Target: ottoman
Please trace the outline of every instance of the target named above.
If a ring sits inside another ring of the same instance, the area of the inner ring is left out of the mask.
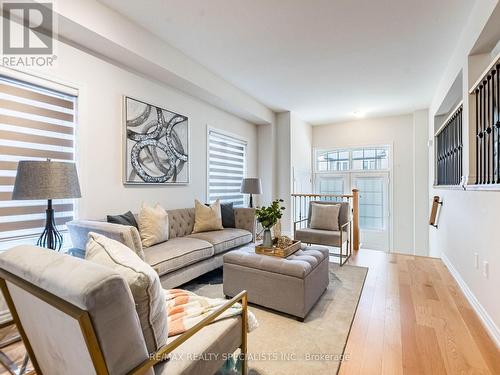
[[[255,247],[251,245],[225,254],[223,258],[223,289],[226,296],[233,297],[243,290],[247,290],[249,302],[295,316],[302,321],[326,289],[329,283],[329,256],[327,248],[318,246],[305,246],[287,258],[282,258],[259,254],[255,254]]]

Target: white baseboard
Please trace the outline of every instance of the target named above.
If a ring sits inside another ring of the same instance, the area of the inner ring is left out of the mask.
[[[489,335],[498,347],[496,348],[500,348],[500,330],[484,308],[477,299],[466,283],[458,272],[444,253],[441,253],[441,258],[456,281],[464,294],[466,298],[474,310],[480,318]]]

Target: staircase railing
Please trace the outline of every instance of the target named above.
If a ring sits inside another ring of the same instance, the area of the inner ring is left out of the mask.
[[[351,194],[336,195],[334,194],[313,194],[295,193],[291,194],[292,198],[292,203],[293,221],[296,222],[309,217],[309,207],[311,201],[321,201],[344,202],[349,202],[352,210],[353,238],[353,250],[359,250],[359,193],[358,189],[353,189]]]

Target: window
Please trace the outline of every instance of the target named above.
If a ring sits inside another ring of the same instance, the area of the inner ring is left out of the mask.
[[[320,152],[317,157],[317,163],[318,171],[341,171],[349,169],[349,152],[342,150],[337,150],[335,151]]]
[[[223,202],[232,202],[236,206],[244,206],[245,202],[244,195],[240,192],[241,182],[245,175],[246,153],[246,142],[214,130],[209,130],[208,143],[208,199],[211,203],[219,198]]]
[[[352,151],[352,170],[381,170],[388,169],[388,153],[386,148],[365,148],[363,149],[356,149]]]
[[[15,180],[18,160],[44,160],[48,158],[59,161],[74,161],[74,136],[76,97],[46,89],[17,80],[0,76],[0,242],[1,248],[9,247],[15,242],[34,243],[42,231],[45,223],[45,212],[47,201],[13,201],[11,197]],[[54,204],[56,215],[56,222],[60,231],[64,231],[66,222],[72,220],[74,211],[73,200],[56,200]]]
[[[436,134],[436,161],[437,185],[457,185],[461,184],[462,172],[462,106],[461,104],[449,117],[444,124]]]
[[[389,169],[389,149],[386,145],[381,147],[359,148],[343,150],[317,151],[316,156],[316,172],[329,172],[348,171],[353,170],[357,171],[362,170],[385,170]]]
[[[359,214],[359,220],[360,228],[372,230],[383,230],[385,225],[384,219],[385,215],[385,198],[387,194],[385,184],[385,178],[377,176],[354,177],[354,184],[360,191]]]

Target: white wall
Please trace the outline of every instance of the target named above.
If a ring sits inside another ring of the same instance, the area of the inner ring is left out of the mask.
[[[439,195],[444,203],[439,220],[437,229],[431,228],[429,238],[431,255],[444,257],[443,258],[492,335],[500,347],[500,299],[497,291],[500,284],[500,264],[498,219],[500,210],[500,191],[468,191],[433,188],[434,174],[434,154],[432,148],[429,160],[429,174],[428,183],[430,188],[429,201],[433,195]],[[479,62],[484,56],[469,59],[468,55],[474,46],[487,22],[496,30],[496,41],[499,37],[500,7],[497,0],[483,0],[476,3],[457,47],[445,71],[432,100],[429,111],[429,133],[433,134],[434,124],[434,116],[441,105],[459,72],[463,71],[463,83],[462,92],[464,99],[463,119],[464,117],[464,135],[468,135],[468,121],[469,115],[468,96],[469,84],[476,79],[469,76],[479,73],[477,67],[468,64]],[[470,175],[468,166],[469,146],[474,140],[470,137],[469,142],[465,137],[464,158],[465,175]],[[482,274],[482,261],[489,261],[489,278]],[[480,268],[476,269],[474,265],[474,252],[479,254]],[[495,19],[488,21],[496,6]]]
[[[421,223],[415,226],[415,215],[414,194],[415,188],[414,126],[419,123],[426,135],[427,122],[423,123],[421,113],[416,123],[414,119],[414,115],[410,114],[400,116],[366,119],[349,122],[313,127],[313,148],[322,149],[379,145],[392,145],[392,154],[393,168],[391,179],[393,194],[393,206],[390,210],[393,224],[392,231],[393,240],[392,251],[403,253],[418,253],[427,254],[426,244],[418,242],[419,249],[415,249],[415,237],[426,237],[427,230],[422,231]],[[417,166],[426,165],[427,153],[418,154]],[[420,168],[417,178],[422,179],[418,184],[419,188],[426,183],[426,173],[422,178]],[[422,129],[418,129],[420,143]],[[420,213],[417,220],[422,220]]]
[[[292,192],[297,193],[308,193],[312,192],[312,126],[308,123],[300,119],[292,113],[291,116],[291,125],[290,144],[291,150],[292,186]]]
[[[153,203],[158,202],[167,208],[193,207],[194,199],[206,200],[206,158],[207,126],[228,131],[248,141],[247,172],[248,176],[257,176],[257,126],[234,116],[172,88],[130,72],[65,44],[59,43],[57,51],[58,55],[58,63],[56,68],[42,70],[36,74],[79,88],[77,141],[78,167],[82,192],[82,198],[78,200],[78,213],[81,218],[101,218],[106,214],[124,212],[128,210],[137,211],[142,201]],[[191,184],[185,186],[123,186],[122,181],[122,129],[122,95],[128,95],[185,115],[189,116],[190,139]]]

